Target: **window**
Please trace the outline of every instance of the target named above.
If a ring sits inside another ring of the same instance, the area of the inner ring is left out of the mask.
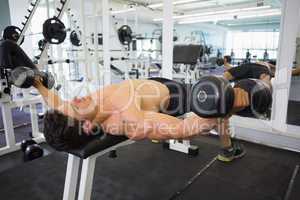
[[[267,49],[269,56],[270,59],[276,59],[278,47],[279,34],[278,30],[273,32],[229,32],[227,40],[229,41],[227,44],[226,54],[230,55],[231,51],[232,50],[233,50],[235,54],[235,58],[245,58],[248,48],[250,52],[252,57],[255,56],[259,59],[263,59],[263,54],[264,56],[265,49]]]

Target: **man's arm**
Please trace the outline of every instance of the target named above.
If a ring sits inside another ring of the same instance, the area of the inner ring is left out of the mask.
[[[139,111],[139,113],[124,113],[122,117],[124,124],[124,132],[126,136],[132,139],[142,139],[146,138],[158,140],[177,139],[186,139],[201,134],[205,134],[216,126],[217,120],[212,118],[210,119],[206,118],[202,118],[196,115],[188,117],[183,120],[177,118],[169,115],[154,112],[144,111]],[[125,116],[132,115],[129,117]]]
[[[292,76],[299,76],[300,74],[300,66],[295,67],[297,68],[292,69]]]
[[[63,101],[56,92],[45,87],[40,80],[36,80],[34,84],[34,86],[39,92],[43,98],[46,104],[51,108],[61,112],[62,113],[70,117],[72,117],[78,120],[82,120],[82,118],[80,114],[76,111],[68,101]]]

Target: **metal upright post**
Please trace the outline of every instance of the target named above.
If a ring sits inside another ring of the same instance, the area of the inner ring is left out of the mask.
[[[172,79],[172,75],[173,57],[173,25],[173,1],[171,0],[164,0],[163,3],[164,3],[163,8],[163,24],[162,45],[162,75],[165,79],[166,78]]]
[[[109,3],[109,1],[107,0],[102,0],[102,10],[103,22],[102,26],[103,36],[103,56],[104,74],[104,85],[109,85],[111,82],[111,74],[110,67],[111,63],[110,56],[110,28],[109,24],[110,20]]]

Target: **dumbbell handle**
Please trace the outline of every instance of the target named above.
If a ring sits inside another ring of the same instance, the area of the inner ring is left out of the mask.
[[[35,77],[40,77],[42,84],[49,89],[53,88],[53,87],[55,83],[55,81],[53,75],[49,72],[45,72],[38,70],[33,70],[34,72]]]
[[[54,86],[55,82],[54,78],[51,73],[39,71],[38,69],[33,69],[26,67],[18,67],[11,71],[11,79],[10,77],[12,84],[13,84],[18,87],[23,88],[27,88],[32,87],[35,81],[35,78],[39,77],[40,78],[43,85],[49,89],[50,89]]]

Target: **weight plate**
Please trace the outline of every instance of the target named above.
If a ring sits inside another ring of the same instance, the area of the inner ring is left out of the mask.
[[[129,45],[132,41],[133,38],[132,33],[133,33],[131,28],[129,27],[131,26],[125,25],[121,26],[118,30],[118,36],[121,44],[125,45]]]
[[[77,46],[78,46],[78,47],[82,45],[81,40],[80,42],[80,37],[78,37],[78,35],[74,29],[70,34],[70,41],[72,45]]]
[[[8,26],[4,29],[3,34],[3,39],[7,40],[11,40],[17,42],[19,38],[22,31],[19,27],[15,26]],[[21,45],[24,41],[24,36],[20,44]]]
[[[64,23],[56,17],[54,17],[46,20],[43,25],[43,35],[46,41],[50,43],[51,44],[61,44],[65,39],[67,34],[66,33],[66,29]]]

